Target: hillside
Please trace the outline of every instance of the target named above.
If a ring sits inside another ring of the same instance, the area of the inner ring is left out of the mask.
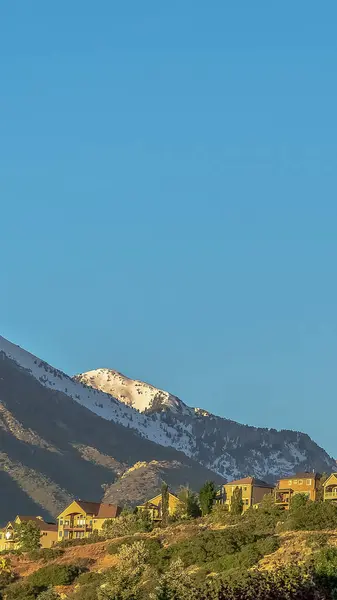
[[[336,581],[337,549],[337,508],[332,505],[328,507],[300,500],[292,513],[281,511],[268,498],[257,509],[235,517],[216,509],[205,517],[175,522],[164,529],[156,527],[150,532],[130,530],[135,522],[121,516],[112,523],[113,529],[108,529],[106,537],[62,542],[52,549],[4,555],[0,567],[0,592],[5,600],[110,600],[169,600],[243,600],[250,597],[256,600],[333,600]]]
[[[335,461],[306,434],[288,430],[280,431],[243,425],[228,419],[215,416],[203,410],[189,408],[180,400],[168,393],[162,402],[158,400],[164,392],[144,383],[142,389],[147,398],[146,402],[147,408],[145,412],[141,412],[132,406],[135,391],[140,390],[139,386],[127,383],[129,401],[125,405],[119,390],[120,400],[98,388],[102,382],[110,385],[106,371],[103,379],[94,379],[96,389],[81,382],[81,375],[74,379],[56,369],[24,350],[0,337],[0,350],[5,358],[21,369],[46,390],[61,393],[65,402],[72,400],[109,422],[111,426],[129,434],[133,433],[132,441],[137,439],[137,445],[141,444],[140,440],[154,443],[152,452],[147,454],[147,461],[165,459],[168,453],[163,448],[179,451],[195,462],[225,478],[230,479],[251,474],[261,478],[272,479],[298,471],[313,470],[321,472],[335,469]],[[118,448],[111,457],[117,459],[116,452],[126,455],[126,437],[120,436],[124,449]],[[104,427],[99,419],[94,435],[101,439],[100,430]],[[119,374],[109,379],[118,379],[120,388],[123,387]],[[135,456],[135,462],[143,461],[143,454]],[[93,374],[85,383],[93,383]],[[97,447],[87,438],[87,445]],[[188,460],[180,456],[178,462]],[[132,466],[129,459],[125,468]],[[167,410],[162,410],[164,402]],[[29,393],[27,401],[32,397]],[[111,450],[107,454],[111,456]]]
[[[17,514],[41,514],[45,517],[56,516],[73,497],[82,498],[94,501],[102,499],[105,488],[117,483],[122,475],[140,461],[144,462],[143,473],[147,471],[147,463],[158,461],[172,490],[176,490],[180,484],[189,482],[192,487],[198,489],[206,479],[214,478],[221,483],[221,478],[175,449],[158,445],[143,437],[134,429],[99,417],[64,393],[48,387],[41,381],[1,352],[0,357],[0,480],[4,492],[0,496],[0,506],[1,524]],[[125,495],[118,493],[118,500],[132,504],[146,498],[147,491],[145,478],[143,486],[139,481],[134,491],[130,484],[125,491]]]

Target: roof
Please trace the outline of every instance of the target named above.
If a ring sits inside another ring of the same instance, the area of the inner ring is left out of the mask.
[[[76,502],[80,507],[86,514],[91,514],[98,518],[114,518],[118,516],[121,512],[121,508],[117,505],[112,504],[95,502],[91,502],[76,500]]]
[[[257,478],[251,477],[248,477],[237,480],[231,481],[224,485],[238,485],[236,486],[248,484],[246,485],[253,485],[257,487],[263,487],[271,489],[274,488],[274,485],[266,482]]]
[[[21,522],[33,522],[40,530],[45,531],[57,531],[58,527],[55,523],[46,522],[40,517],[33,516],[17,515],[16,519],[19,518]]]

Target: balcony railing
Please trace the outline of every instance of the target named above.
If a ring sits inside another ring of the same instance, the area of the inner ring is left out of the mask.
[[[324,499],[336,499],[337,501],[337,492],[324,492]]]

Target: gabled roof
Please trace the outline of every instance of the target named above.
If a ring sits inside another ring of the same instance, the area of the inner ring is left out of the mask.
[[[32,522],[42,531],[57,531],[58,528],[56,523],[45,522],[41,517],[31,516],[21,515],[17,515],[15,521],[19,518],[22,523]],[[8,525],[13,523],[11,520],[8,524]]]
[[[76,503],[84,513],[92,515],[97,518],[107,519],[116,517],[121,513],[121,508],[117,505],[105,503],[95,502],[91,502],[79,500],[75,500]],[[64,512],[63,510],[61,514]]]
[[[238,480],[230,481],[226,484],[225,485],[225,486],[229,485],[233,486],[234,485],[240,486],[241,485],[250,485],[248,484],[258,487],[262,487],[271,489],[274,488],[274,485],[266,482],[257,478],[251,477],[247,477]]]
[[[330,481],[333,477],[336,481],[337,479],[337,473],[331,473],[324,483],[323,482],[323,487],[327,486],[327,484],[328,486]]]

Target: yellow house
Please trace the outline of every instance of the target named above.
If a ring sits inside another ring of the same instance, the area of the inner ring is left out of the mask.
[[[118,517],[121,511],[120,506],[104,503],[90,502],[78,500],[74,500],[58,517],[58,541],[65,539],[71,539],[87,537],[96,532],[101,532],[103,525],[106,520]]]
[[[243,507],[243,511],[261,502],[265,495],[272,493],[274,489],[273,485],[252,477],[248,477],[241,479],[232,481],[222,486],[219,491],[216,500],[216,502],[228,505],[230,511],[233,494],[236,489],[237,488],[241,489],[242,493]]]
[[[332,501],[337,502],[337,473],[332,473],[323,484],[324,494],[324,501]]]
[[[40,543],[42,548],[51,548],[56,541],[57,543],[57,525],[54,523],[47,522],[40,516],[29,516],[17,515],[14,521],[9,521],[4,528],[0,530],[0,551],[18,549],[20,545],[17,540],[15,534],[15,525],[23,523],[32,522],[40,529],[41,536]]]
[[[162,505],[162,494],[158,494],[158,495],[141,505],[137,506],[138,511],[148,511],[150,516],[153,521],[161,521],[162,515],[161,509]],[[183,508],[184,504],[178,497],[173,494],[169,492],[168,495],[168,509],[169,515],[173,515],[179,508]]]

